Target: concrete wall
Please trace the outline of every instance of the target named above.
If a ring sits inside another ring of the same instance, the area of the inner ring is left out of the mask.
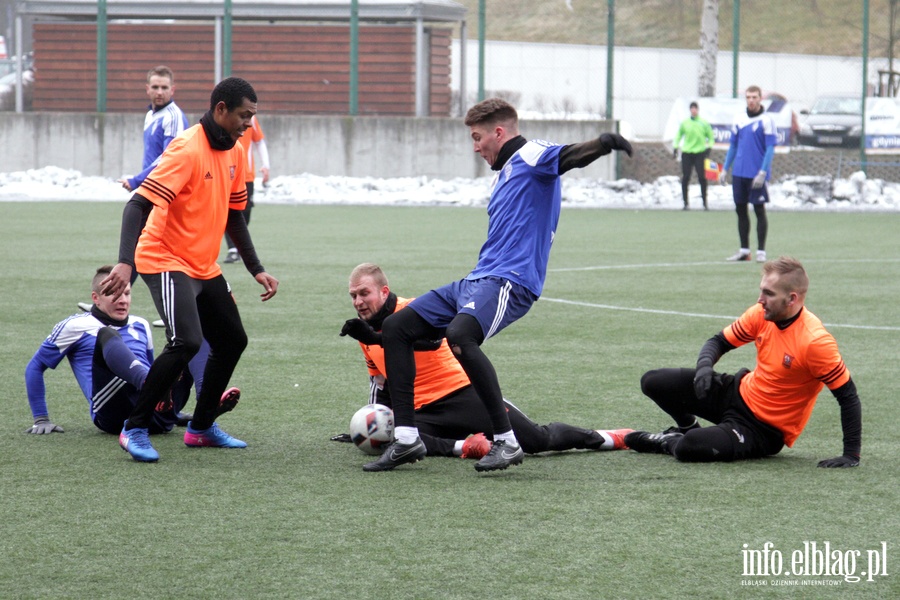
[[[473,151],[468,130],[460,119],[384,117],[325,117],[261,114],[260,121],[266,136],[273,176],[309,173],[322,176],[387,177],[425,176],[444,179],[481,177],[489,173],[488,165]],[[4,132],[4,142],[0,147],[0,169],[9,172],[52,166],[80,171],[84,175],[117,178],[139,172],[142,153],[143,114],[95,113],[0,113],[0,127]],[[572,143],[589,140],[612,128],[613,123],[604,121],[522,121],[519,128],[527,138]],[[614,158],[604,157],[582,171],[582,176],[615,179]],[[190,123],[196,123],[201,115],[188,115]]]

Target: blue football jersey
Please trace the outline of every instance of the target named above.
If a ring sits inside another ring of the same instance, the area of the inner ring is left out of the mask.
[[[725,167],[732,167],[732,175],[747,178],[754,178],[763,167],[766,153],[769,147],[775,147],[777,140],[777,133],[775,121],[770,113],[764,112],[754,117],[749,117],[745,111],[739,114],[732,126],[731,137],[731,148],[734,152],[732,164]],[[767,180],[771,175],[771,165],[765,165],[767,173]],[[730,149],[729,155],[733,153]]]
[[[43,373],[47,369],[54,369],[64,358],[68,358],[72,370],[85,397],[90,405],[94,394],[93,362],[97,333],[105,325],[90,313],[84,313],[69,317],[58,323],[36,352],[26,368],[26,389],[33,416],[48,415]],[[149,369],[153,359],[153,346],[149,323],[143,318],[130,315],[126,325],[117,328],[122,339],[138,360]]]
[[[534,139],[519,149],[495,175],[488,207],[489,218],[487,239],[481,248],[477,265],[467,278],[471,280],[489,276],[503,277],[521,285],[539,297],[545,280],[550,250],[558,224],[561,204],[561,184],[558,169],[559,154],[564,146]]]

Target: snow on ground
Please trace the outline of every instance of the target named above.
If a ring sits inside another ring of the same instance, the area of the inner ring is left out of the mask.
[[[268,187],[263,187],[258,179],[254,201],[261,204],[308,204],[485,206],[489,197],[491,178],[464,179],[392,178],[319,176],[303,174],[273,177]],[[846,179],[806,176],[788,178],[769,184],[772,210],[802,210],[900,212],[900,184],[867,178],[863,172],[856,172]],[[125,201],[131,196],[115,180],[96,176],[83,176],[80,172],[53,167],[0,174],[0,201]],[[567,175],[563,177],[564,206],[590,208],[614,208],[678,210],[682,207],[680,180],[677,176],[665,176],[645,185],[633,180],[604,181]],[[709,205],[712,210],[732,210],[731,186],[709,185]],[[701,207],[699,187],[695,182],[691,187],[691,209]]]

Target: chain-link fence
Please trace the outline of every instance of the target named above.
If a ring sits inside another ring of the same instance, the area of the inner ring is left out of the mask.
[[[887,13],[896,0],[870,0],[868,61],[863,43],[863,3],[832,0],[795,0],[791,2],[763,2],[748,0],[739,2],[720,0],[718,8],[713,94],[701,94],[701,16],[705,0],[628,0],[562,1],[545,3],[542,17],[554,26],[543,32],[540,43],[491,39],[491,35],[515,36],[513,26],[492,25],[492,19],[511,19],[514,10],[487,3],[484,75],[485,94],[509,97],[525,112],[567,118],[591,117],[617,119],[627,122],[638,137],[661,138],[675,99],[708,96],[740,97],[746,87],[753,84],[787,99],[798,113],[811,108],[818,97],[826,95],[862,97],[865,63],[868,95],[896,92],[900,76],[890,77],[893,39]],[[479,60],[468,59],[465,74],[454,70],[453,86],[458,91],[464,75],[468,101],[477,100]],[[479,41],[469,36],[465,55],[478,57]],[[458,39],[454,48],[454,68],[461,64]],[[610,52],[606,43],[611,35],[615,43]],[[591,43],[567,43],[591,38]],[[733,47],[737,36],[739,52]]]

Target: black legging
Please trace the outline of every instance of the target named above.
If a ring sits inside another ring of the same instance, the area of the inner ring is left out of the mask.
[[[153,362],[136,405],[129,418],[130,427],[147,427],[157,404],[165,398],[189,362],[199,350],[204,339],[209,343],[210,350],[193,418],[194,429],[207,429],[215,419],[219,401],[248,342],[238,310],[224,276],[220,275],[208,280],[194,279],[181,272],[167,272],[162,274],[142,275],[160,314],[165,322],[168,342],[161,353]]]
[[[487,411],[495,434],[512,431],[495,370],[487,357],[480,349],[484,336],[479,323],[473,316],[463,313],[457,315],[444,332],[432,326],[409,306],[390,316],[384,321],[382,333],[385,352],[385,367],[389,374],[388,383],[397,426],[414,426],[414,383],[416,372],[413,343],[418,340],[446,337],[455,357],[466,373]]]
[[[708,397],[700,401],[694,390],[693,380],[696,373],[695,369],[677,368],[650,370],[641,377],[641,390],[675,421],[681,427],[687,427],[695,422],[695,416],[710,421],[716,425],[691,429],[669,449],[677,460],[688,462],[728,462],[777,454],[783,448],[783,436],[779,430],[757,419],[743,401],[739,389],[744,370],[735,375],[716,373]]]
[[[492,425],[486,409],[472,386],[467,386],[435,402],[422,406],[416,413],[416,425],[430,455],[453,456],[452,450],[456,440],[463,439],[470,434],[483,432],[489,439],[493,438]],[[599,450],[605,440],[597,431],[558,422],[541,425],[533,421],[512,403],[503,400],[512,429],[524,452],[531,454],[541,452],[580,449]]]
[[[738,228],[741,248],[749,248],[749,241],[750,221],[747,207],[749,203],[737,203],[735,207],[738,218]],[[767,232],[767,217],[765,203],[753,204],[757,222],[758,250],[764,251],[766,242]]]
[[[708,183],[705,177],[704,161],[707,156],[707,152],[694,154],[688,153],[682,153],[682,191],[684,206],[689,206],[688,193],[692,170],[696,172],[701,190],[701,194],[703,206],[707,208],[707,187]]]

